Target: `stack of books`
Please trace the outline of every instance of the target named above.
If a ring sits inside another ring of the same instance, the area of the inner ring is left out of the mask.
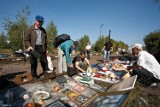
[[[89,84],[90,85],[94,83],[94,79],[86,77],[82,77],[80,80],[81,83]]]

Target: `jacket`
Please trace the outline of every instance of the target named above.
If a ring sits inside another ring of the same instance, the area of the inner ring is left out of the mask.
[[[28,29],[26,30],[28,31],[26,31],[24,39],[26,49],[27,48],[29,48],[31,46],[34,50],[35,48],[37,37],[37,33],[36,32],[35,25],[33,25]],[[47,48],[47,35],[45,30],[43,27],[41,28],[40,29],[42,33],[41,32],[42,42],[43,51],[45,52]]]
[[[61,49],[64,53],[66,57],[66,62],[72,64],[72,61],[70,57],[70,53],[72,52],[72,48],[73,42],[72,40],[68,40],[60,44],[60,47]]]

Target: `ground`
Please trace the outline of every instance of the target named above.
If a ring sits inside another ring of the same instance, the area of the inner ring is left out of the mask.
[[[160,88],[158,87],[151,88],[147,87],[143,87],[142,84],[141,84],[137,81],[134,90],[133,88],[133,92],[126,105],[126,107],[156,107],[160,107]],[[23,60],[23,57],[20,61],[16,58],[15,57],[13,61],[13,59],[7,60],[0,60],[0,77],[7,74],[21,72],[25,71],[30,72],[30,64],[28,59],[26,62],[26,64]],[[102,60],[103,56],[99,55],[93,55],[95,56],[91,56],[90,62],[91,64],[95,64],[98,60]],[[52,61],[54,66],[56,67],[55,72],[58,72],[57,65],[58,61],[56,56],[52,57],[53,60]],[[39,75],[41,72],[42,74],[42,69],[39,63],[37,71]]]

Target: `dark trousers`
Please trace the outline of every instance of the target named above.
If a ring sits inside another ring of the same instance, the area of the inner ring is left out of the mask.
[[[44,71],[50,70],[48,68],[48,64],[46,54],[46,52],[44,52],[42,46],[40,45],[36,45],[35,48],[34,52],[32,52],[34,53],[30,55],[31,70],[31,73],[33,77],[38,77],[37,72],[38,59],[39,59],[43,70],[43,74],[46,72]]]
[[[91,60],[90,59],[90,50],[86,50],[87,55],[87,59]]]
[[[158,80],[158,79],[154,77],[152,73],[142,68],[143,69],[134,68],[133,71],[133,75],[138,75],[138,78],[142,79],[143,82],[147,85],[151,84],[155,82],[159,82],[160,80]]]

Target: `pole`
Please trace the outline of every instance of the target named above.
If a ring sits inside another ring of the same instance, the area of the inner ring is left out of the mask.
[[[102,26],[105,24],[101,24],[100,29],[100,35],[101,37],[101,32]]]
[[[109,30],[109,39],[110,41],[110,36],[111,30]]]

